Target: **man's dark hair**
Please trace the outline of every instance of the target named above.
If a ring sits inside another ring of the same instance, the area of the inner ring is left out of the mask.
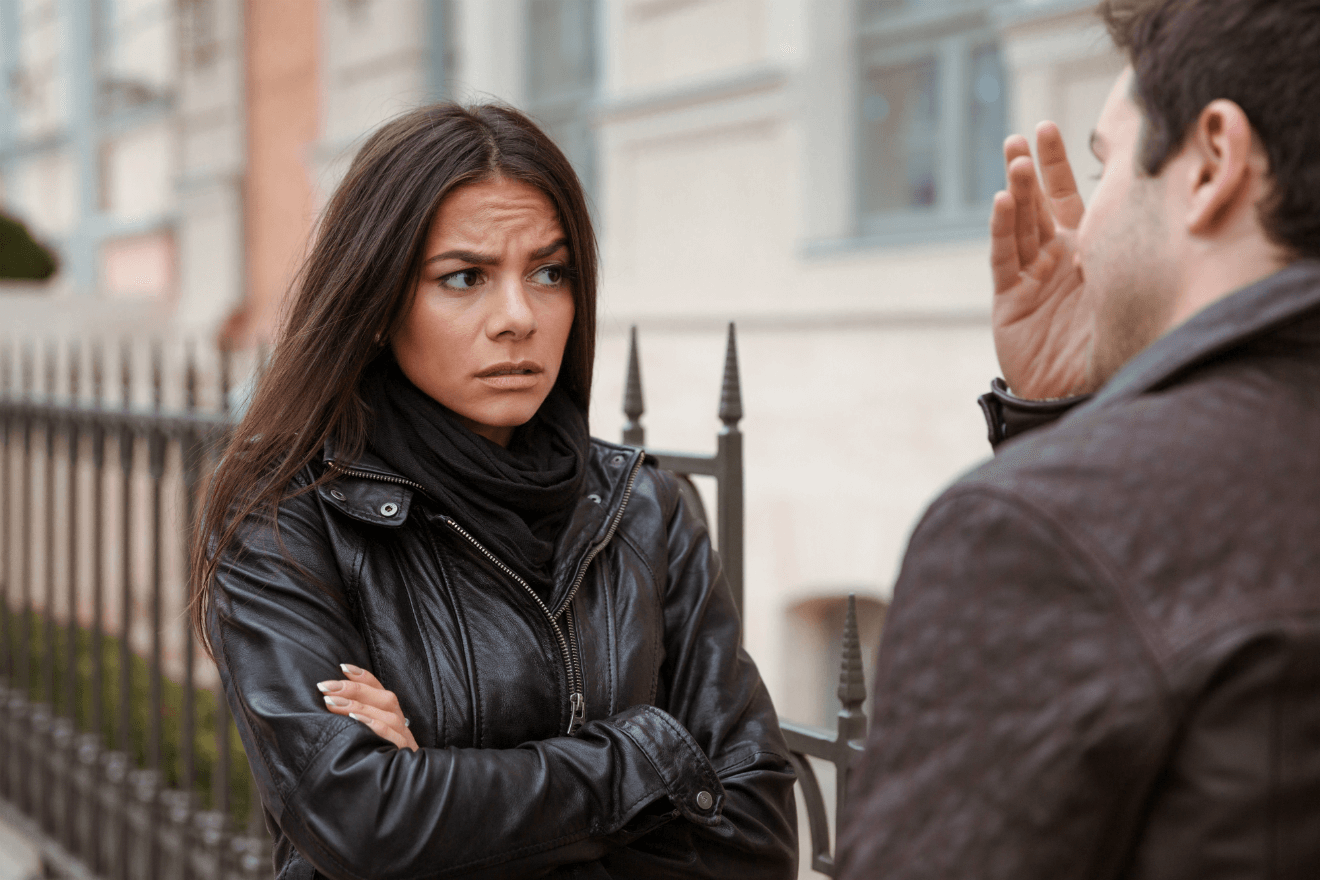
[[[1261,223],[1269,237],[1297,257],[1320,257],[1320,0],[1103,0],[1098,9],[1116,45],[1128,54],[1135,72],[1134,95],[1143,113],[1145,122],[1139,157],[1146,172],[1155,175],[1182,145],[1204,107],[1215,99],[1230,99],[1241,107],[1267,152],[1272,187],[1260,210]]]

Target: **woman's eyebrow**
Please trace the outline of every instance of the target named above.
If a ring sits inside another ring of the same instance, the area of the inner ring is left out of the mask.
[[[441,261],[448,259],[454,259],[478,265],[496,265],[499,261],[499,257],[463,250],[451,250],[427,258],[425,264]],[[538,260],[549,256],[568,245],[567,238],[561,238],[550,244],[537,250],[530,255],[531,260]]]

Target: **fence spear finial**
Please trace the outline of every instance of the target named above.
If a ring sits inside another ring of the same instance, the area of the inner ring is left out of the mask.
[[[726,431],[735,429],[743,416],[735,324],[730,321],[728,328],[725,363],[718,416],[723,423]]]
[[[220,359],[218,375],[219,389],[219,409],[222,414],[228,415],[230,408],[230,401],[232,362],[232,350],[226,345],[220,349]]]
[[[851,716],[859,714],[866,697],[865,681],[856,614],[856,593],[849,594],[842,642],[840,679],[838,694],[843,710],[840,714]]]
[[[124,410],[130,410],[132,402],[132,351],[131,342],[128,337],[124,337],[121,341],[120,353],[121,357],[121,376],[122,406]]]
[[[48,399],[53,399],[56,393],[58,362],[58,344],[52,336],[46,339],[44,363],[45,371],[44,377],[45,383],[45,394]]]
[[[91,361],[91,378],[94,404],[98,407],[102,404],[103,397],[104,368],[103,363],[103,340],[95,337],[92,342]]]
[[[644,413],[644,404],[637,338],[637,328],[635,324],[630,329],[629,353],[623,405],[623,412],[627,418],[623,431],[623,442],[630,445],[641,446],[645,444],[645,430],[639,421]]]
[[[20,351],[20,362],[19,366],[20,386],[25,397],[30,396],[33,390],[33,364],[34,354],[32,344],[30,340],[25,339],[22,343]]]
[[[197,381],[196,348],[194,340],[190,337],[185,342],[185,409],[191,413],[196,409],[197,399]]]
[[[163,346],[159,337],[151,339],[150,347],[151,369],[152,407],[156,411],[160,411],[162,407],[163,391]]]
[[[71,339],[69,346],[69,388],[72,401],[76,404],[80,394],[81,377],[80,373],[81,361],[81,347],[78,339]]]

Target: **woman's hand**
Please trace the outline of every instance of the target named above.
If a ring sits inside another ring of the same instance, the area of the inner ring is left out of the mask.
[[[326,706],[332,713],[349,717],[367,726],[378,735],[400,748],[407,748],[416,751],[419,747],[410,730],[408,720],[404,715],[395,694],[387,689],[369,672],[351,664],[341,664],[341,670],[349,677],[345,680],[332,680],[319,682],[316,687],[323,693]]]
[[[1095,322],[1089,301],[1084,295],[1083,275],[1077,265],[1077,234],[1084,208],[1058,127],[1045,121],[1037,127],[1037,154],[1046,190],[1041,189],[1026,138],[1014,134],[1004,144],[1009,189],[995,196],[991,220],[991,263],[994,285],[992,325],[998,358],[1007,384],[1016,396],[1032,399],[1059,398],[1094,390],[1088,367]]]

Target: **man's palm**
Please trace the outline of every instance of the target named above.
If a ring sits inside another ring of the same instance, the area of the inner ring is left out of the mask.
[[[1015,135],[1004,144],[1010,191],[996,195],[991,220],[991,262],[995,291],[992,312],[992,324],[998,358],[1006,382],[1017,396],[1035,399],[1057,398],[1092,390],[1086,366],[1095,325],[1076,260],[1076,238],[1084,207],[1057,126],[1044,122],[1037,128],[1037,150],[1046,191],[1041,190],[1026,139]]]

